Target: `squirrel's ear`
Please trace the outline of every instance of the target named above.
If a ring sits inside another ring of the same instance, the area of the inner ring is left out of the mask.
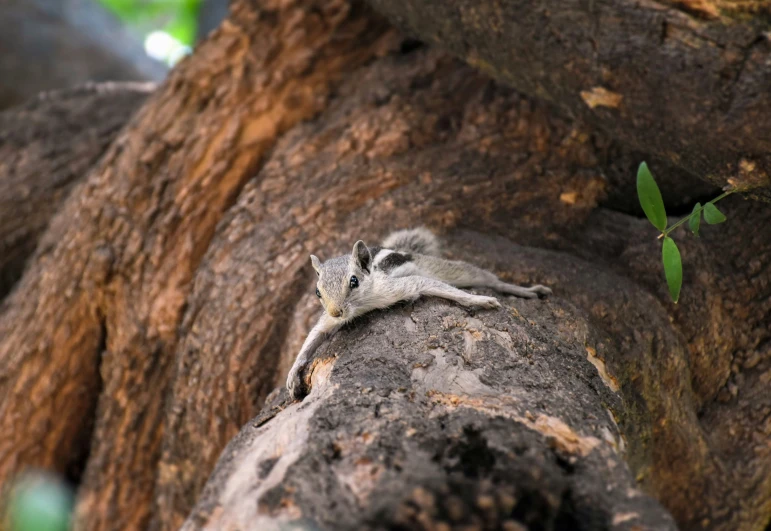
[[[355,264],[363,270],[369,273],[372,260],[371,253],[363,241],[359,240],[354,246],[352,252],[352,258]]]
[[[313,267],[318,277],[320,274],[321,267],[321,263],[318,257],[314,255],[311,255],[310,258],[311,258],[311,262]]]

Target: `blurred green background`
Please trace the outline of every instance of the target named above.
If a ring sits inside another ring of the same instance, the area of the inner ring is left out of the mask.
[[[137,33],[144,39],[145,49],[149,55],[170,65],[174,64],[189,51],[195,42],[198,31],[198,23],[202,0],[97,0],[116,16],[133,32]]]
[[[31,471],[20,478],[12,491],[9,506],[8,523],[10,527],[9,531],[65,531],[69,530],[74,497],[71,487],[52,474],[40,471]]]

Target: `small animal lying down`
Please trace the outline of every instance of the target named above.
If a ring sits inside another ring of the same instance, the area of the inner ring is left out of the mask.
[[[316,292],[325,311],[306,339],[289,373],[286,385],[293,398],[301,398],[304,394],[302,374],[314,352],[325,338],[334,333],[347,322],[372,310],[386,308],[400,301],[414,300],[423,295],[434,296],[451,300],[468,307],[497,308],[501,306],[496,298],[468,293],[457,287],[488,287],[503,293],[525,298],[532,298],[552,293],[548,287],[537,285],[528,288],[503,282],[490,272],[464,262],[447,260],[439,256],[439,244],[435,236],[424,228],[394,232],[386,238],[381,247],[368,248],[361,239],[354,245],[351,255],[332,258],[323,263],[315,256],[311,254],[311,262],[318,276]]]

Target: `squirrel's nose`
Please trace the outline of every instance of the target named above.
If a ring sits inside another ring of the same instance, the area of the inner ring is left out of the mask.
[[[337,318],[341,317],[343,313],[341,309],[339,308],[329,308],[328,312],[332,317],[336,317]]]

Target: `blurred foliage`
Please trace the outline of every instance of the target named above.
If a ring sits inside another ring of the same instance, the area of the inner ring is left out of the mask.
[[[9,514],[10,531],[67,531],[69,528],[74,499],[71,489],[58,478],[43,472],[36,472],[25,475],[16,485],[12,492],[8,508]]]
[[[192,46],[196,38],[198,22],[198,14],[203,0],[97,0],[103,5],[134,30],[146,35],[151,32],[159,30],[167,33],[185,45]]]

